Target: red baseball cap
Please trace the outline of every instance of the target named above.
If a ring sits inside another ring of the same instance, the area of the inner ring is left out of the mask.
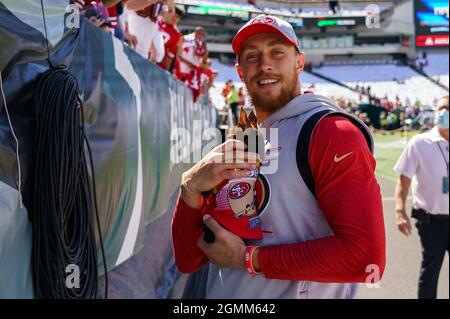
[[[232,47],[235,54],[238,55],[242,46],[246,40],[253,36],[260,34],[269,33],[275,33],[281,36],[290,43],[300,52],[300,48],[298,42],[296,34],[291,24],[284,20],[280,18],[273,16],[263,14],[255,17],[245,24],[236,34],[232,41]]]

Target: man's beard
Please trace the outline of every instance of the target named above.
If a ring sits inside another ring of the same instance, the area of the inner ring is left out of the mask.
[[[281,91],[276,97],[270,98],[262,93],[256,88],[255,90],[249,85],[246,83],[248,93],[251,98],[252,102],[256,109],[265,112],[274,112],[284,106],[295,97],[299,94],[297,89],[298,81],[297,73],[294,69],[290,76],[290,78],[286,78],[282,75],[276,77],[281,85]],[[254,77],[252,81],[256,83],[256,81],[264,76],[264,72],[260,72],[259,74]],[[266,77],[270,77],[268,74]]]

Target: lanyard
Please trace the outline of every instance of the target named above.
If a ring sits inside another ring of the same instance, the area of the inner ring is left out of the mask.
[[[439,142],[437,143],[443,158],[446,165],[447,171],[447,177],[449,174],[449,163],[445,156],[444,152],[441,147],[440,143]],[[448,148],[447,149],[448,151]]]

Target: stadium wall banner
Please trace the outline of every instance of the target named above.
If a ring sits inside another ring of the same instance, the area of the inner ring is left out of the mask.
[[[171,75],[144,59],[117,39],[81,17],[78,27],[68,28],[65,23],[67,16],[67,1],[51,0],[46,2],[47,27],[52,65],[64,65],[77,79],[82,99],[84,103],[86,132],[93,154],[97,199],[108,270],[112,270],[136,254],[145,245],[145,250],[150,252],[161,243],[144,241],[146,227],[163,215],[176,199],[181,173],[192,164],[188,163],[173,163],[170,156],[172,144],[171,133],[175,128],[182,128],[192,134],[216,126],[216,112],[206,96],[194,105],[191,91],[182,83],[174,79]],[[33,97],[38,76],[49,68],[41,9],[39,0],[26,0],[19,5],[14,1],[0,1],[0,69],[12,124],[19,141],[19,149],[22,171],[22,185],[26,185],[33,138]],[[0,103],[0,182],[2,189],[0,196],[0,297],[30,297],[31,228],[25,212],[11,205],[12,198],[17,197],[17,166],[15,150],[3,104]],[[98,273],[103,274],[103,265],[98,251]],[[163,229],[160,236],[170,237],[170,229]],[[12,252],[16,252],[15,259],[8,256]],[[22,188],[23,196],[27,197],[26,189]],[[16,279],[7,281],[8,276]],[[193,145],[198,149],[203,145]]]
[[[448,47],[449,43],[449,38],[448,34],[449,30],[449,5],[447,0],[414,0],[414,16],[416,40],[416,47]]]
[[[360,16],[362,17],[351,17],[329,18],[323,18],[325,17],[304,19],[305,27],[309,28],[336,27],[343,27],[341,28],[349,27],[364,26],[366,23],[366,17]]]
[[[364,26],[366,23],[366,16],[360,16],[338,17],[334,18],[318,17],[301,17],[293,15],[284,15],[273,13],[270,14],[281,18],[291,23],[294,28],[303,28],[305,27],[310,29],[326,27],[338,27],[347,28],[360,26]],[[237,8],[217,5],[194,5],[190,4],[184,6],[186,13],[195,17],[198,18],[202,16],[229,18],[235,21],[239,20],[243,24],[249,20],[263,13],[261,10],[255,10],[253,11],[241,8],[242,9]]]

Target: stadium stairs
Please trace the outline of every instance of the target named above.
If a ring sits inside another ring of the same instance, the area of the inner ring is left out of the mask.
[[[359,93],[356,89],[349,86],[337,80],[336,80],[324,75],[311,70],[304,69],[304,72],[306,72],[317,77],[334,84],[341,86],[357,93]]]
[[[438,86],[442,88],[448,92],[449,91],[449,87],[446,86],[430,76],[425,72],[424,71],[419,69],[414,63],[415,62],[409,62],[408,65],[411,69],[420,75],[426,78],[433,83]]]

